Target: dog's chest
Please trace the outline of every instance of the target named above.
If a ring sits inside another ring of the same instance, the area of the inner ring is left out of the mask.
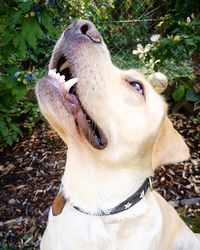
[[[141,233],[139,223],[135,224],[133,219],[128,218],[123,220],[118,218],[119,217],[109,218],[98,217],[92,216],[88,216],[78,212],[73,209],[69,209],[65,208],[60,216],[52,216],[50,211],[49,222],[43,239],[43,243],[48,245],[47,249],[68,250],[77,250],[81,249],[86,250],[118,250],[125,249],[129,250],[135,249],[140,250],[145,249],[149,249],[148,242],[152,242],[152,238],[155,238],[156,232],[148,234],[148,224],[145,231]],[[153,225],[149,225],[150,228]],[[50,245],[53,248],[49,248]],[[145,236],[145,242],[144,239],[144,234]]]

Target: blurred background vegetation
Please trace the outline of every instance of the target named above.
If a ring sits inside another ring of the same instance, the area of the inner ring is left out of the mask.
[[[169,80],[169,87],[165,93],[172,107],[176,111],[182,110],[190,114],[195,114],[200,124],[200,118],[198,114],[200,107],[200,0],[194,0],[106,0],[91,1],[65,0],[5,0],[1,2],[0,15],[0,57],[0,152],[6,147],[18,142],[23,133],[30,131],[40,119],[40,113],[34,95],[34,86],[37,80],[47,73],[48,63],[53,47],[61,33],[72,20],[82,18],[91,20],[95,23],[108,46],[115,64],[122,68],[139,68],[146,74],[156,71],[164,72]],[[200,133],[196,137],[200,139]]]

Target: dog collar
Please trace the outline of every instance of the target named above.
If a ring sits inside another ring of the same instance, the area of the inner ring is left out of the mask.
[[[75,206],[73,206],[74,208],[80,212],[88,215],[97,216],[102,216],[111,215],[122,212],[129,209],[130,208],[140,201],[145,195],[149,188],[152,189],[152,178],[151,176],[147,178],[146,178],[142,185],[139,188],[135,193],[124,201],[120,203],[120,204],[113,208],[105,211],[101,211],[101,212],[97,214],[93,214],[85,211],[79,207]],[[52,207],[52,214],[55,216],[59,215],[62,211],[65,205],[68,200],[63,196],[62,192],[59,192],[54,201]]]

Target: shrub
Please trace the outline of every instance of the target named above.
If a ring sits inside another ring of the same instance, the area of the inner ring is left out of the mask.
[[[39,113],[36,102],[33,98],[28,98],[29,93],[33,90],[35,82],[42,74],[47,66],[52,49],[55,42],[62,31],[73,19],[80,18],[89,19],[96,23],[101,32],[103,32],[106,41],[112,50],[118,51],[125,43],[130,45],[131,35],[141,32],[140,27],[136,28],[132,25],[118,24],[115,25],[111,22],[114,17],[117,20],[126,16],[129,11],[130,14],[125,18],[130,18],[134,9],[132,0],[125,5],[117,1],[86,1],[88,0],[80,1],[76,0],[70,1],[63,0],[59,1],[51,0],[12,0],[2,2],[0,12],[0,33],[2,34],[0,38],[0,67],[1,71],[0,76],[0,151],[7,145],[11,145],[15,142],[19,141],[20,136],[22,136],[22,130],[33,127],[35,123],[38,119]],[[137,14],[141,14],[142,9],[137,7],[141,7],[140,1],[136,1],[135,5],[139,10]],[[145,30],[149,29],[145,25]],[[145,4],[141,6],[144,9]]]
[[[1,34],[0,41],[0,48],[1,52],[0,57],[0,66],[1,70],[0,77],[0,148],[1,151],[5,145],[10,145],[19,140],[19,138],[22,134],[22,129],[26,127],[30,129],[34,126],[36,119],[39,115],[39,111],[34,98],[28,98],[27,94],[33,91],[35,80],[35,74],[38,75],[36,69],[37,65],[40,65],[40,60],[46,56],[51,49],[52,44],[51,37],[56,36],[56,30],[52,23],[52,17],[54,13],[54,8],[48,8],[43,2],[45,1],[35,0],[21,1],[17,1],[4,1],[1,5],[0,30]],[[43,44],[45,38],[45,47],[41,49]],[[44,34],[48,32],[48,37]],[[36,49],[37,45],[39,49]]]
[[[193,88],[195,83],[195,78],[192,61],[192,55],[195,53],[200,52],[200,19],[192,15],[184,20],[177,20],[171,15],[167,15],[155,26],[160,29],[165,30],[164,26],[167,26],[169,31],[171,32],[152,36],[151,38],[151,42],[144,46],[140,44],[136,47],[138,48],[132,52],[139,57],[142,66],[147,69],[147,73],[151,73],[155,71],[160,71],[166,74],[169,79],[170,84],[173,86],[172,91],[172,97],[174,102],[182,103],[179,108],[183,107],[191,109],[191,102],[196,111],[199,107],[200,93]]]
[[[95,23],[102,34],[106,43],[107,43],[113,57],[114,63],[124,68],[133,67],[138,64],[138,60],[130,57],[130,52],[137,43],[147,44],[150,31],[154,29],[161,35],[160,39],[144,47],[144,51],[140,54],[139,59],[143,66],[147,66],[150,71],[157,70],[162,71],[167,74],[171,82],[175,87],[172,95],[175,102],[180,102],[186,105],[189,103],[195,103],[197,110],[200,103],[196,100],[200,97],[193,89],[193,82],[194,76],[192,70],[191,61],[192,53],[199,50],[199,32],[200,22],[197,16],[192,15],[186,20],[188,14],[197,9],[198,5],[197,1],[187,1],[183,4],[182,0],[174,1],[145,1],[137,0],[121,1],[111,0],[105,1],[85,0],[81,1],[75,0],[70,1],[64,0],[11,0],[1,2],[0,15],[0,33],[2,34],[0,38],[0,110],[0,151],[7,145],[11,145],[18,140],[22,134],[23,130],[31,129],[37,121],[39,116],[39,111],[35,99],[29,95],[33,92],[35,82],[46,72],[48,62],[54,45],[58,37],[67,25],[74,19],[80,18],[89,19]],[[174,12],[175,8],[179,10],[176,14]],[[160,20],[157,24],[156,20]]]

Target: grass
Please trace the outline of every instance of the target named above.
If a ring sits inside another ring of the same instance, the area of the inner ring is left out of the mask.
[[[191,229],[192,231],[196,233],[200,233],[200,215],[199,213],[194,216],[195,217],[190,217],[186,216],[186,211],[184,210],[180,211],[179,213],[181,217],[185,222]]]

